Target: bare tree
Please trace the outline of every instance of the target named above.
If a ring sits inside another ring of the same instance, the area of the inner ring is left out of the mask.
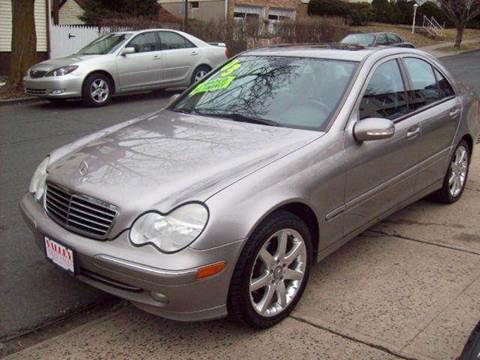
[[[455,42],[455,47],[459,48],[463,38],[463,34],[466,23],[480,14],[480,0],[438,0],[441,7],[445,13],[448,18],[453,22],[457,30]]]
[[[11,91],[22,89],[22,79],[26,72],[36,61],[36,34],[34,12],[34,0],[12,0],[12,32],[11,55],[10,70],[7,87]]]

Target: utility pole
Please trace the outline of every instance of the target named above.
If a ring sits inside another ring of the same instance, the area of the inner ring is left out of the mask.
[[[413,5],[414,9],[413,17],[412,30],[412,34],[414,34],[415,30],[416,19],[416,15],[417,9],[419,5],[416,3]]]
[[[183,31],[187,32],[188,15],[188,0],[185,0],[184,3],[184,12],[183,27]]]

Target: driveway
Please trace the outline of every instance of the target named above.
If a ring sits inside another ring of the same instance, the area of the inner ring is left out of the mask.
[[[423,200],[392,216],[355,239],[314,267],[304,298],[291,316],[277,327],[261,332],[254,332],[224,320],[205,323],[183,324],[160,319],[127,306],[99,315],[95,319],[13,355],[8,359],[66,358],[81,359],[87,358],[144,359],[163,358],[298,358],[337,359],[341,358],[374,359],[398,358],[446,359],[458,356],[471,330],[480,316],[480,160],[476,153],[463,199],[449,207]],[[140,113],[148,113],[165,104],[166,98],[139,96],[121,100],[104,109],[85,109],[74,104],[59,108],[43,103],[7,106],[0,109],[0,156],[2,193],[0,197],[0,259],[2,279],[0,291],[0,317],[4,335],[25,327],[30,327],[77,307],[110,298],[73,280],[44,261],[40,253],[33,245],[30,234],[19,218],[16,203],[27,187],[33,168],[50,149],[96,129],[124,120]],[[441,59],[463,80],[477,86],[480,82],[479,52]]]

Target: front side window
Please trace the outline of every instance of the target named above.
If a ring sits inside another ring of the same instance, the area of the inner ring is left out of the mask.
[[[148,52],[159,50],[159,45],[158,40],[154,32],[149,32],[147,33],[143,33],[136,36],[135,38],[131,40],[127,47],[135,47],[135,52],[139,53]]]
[[[164,50],[182,49],[187,48],[191,48],[195,47],[193,44],[182,36],[176,33],[172,32],[159,32],[160,39],[161,43],[161,49]]]
[[[404,61],[406,70],[408,72],[412,87],[411,91],[409,92],[410,102],[413,110],[421,108],[439,100],[443,97],[437,85],[437,83],[432,66],[426,61],[416,58],[405,58]]]
[[[407,98],[404,85],[398,64],[396,60],[390,60],[380,65],[375,71],[369,82],[360,104],[360,119],[374,117],[394,119],[408,113],[408,107]]]
[[[101,37],[95,40],[77,52],[77,54],[82,55],[102,55],[110,53],[115,50],[127,39],[132,35],[128,33],[113,33]]]
[[[253,56],[245,55],[236,58],[225,65],[208,78],[198,84],[180,99],[171,110],[208,116],[213,116],[238,121],[263,123],[270,125],[301,128],[323,129],[337,108],[349,84],[358,65],[357,62],[326,59],[274,56]]]

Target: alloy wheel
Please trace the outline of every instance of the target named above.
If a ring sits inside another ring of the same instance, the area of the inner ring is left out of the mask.
[[[100,104],[106,101],[107,100],[110,93],[108,82],[103,79],[96,79],[91,83],[90,92],[91,97],[96,103]]]
[[[207,71],[202,69],[201,69],[197,71],[194,78],[194,81],[197,82],[203,78],[207,73]]]
[[[456,150],[450,166],[450,176],[448,182],[449,191],[451,196],[455,198],[461,193],[463,188],[465,184],[467,174],[468,164],[468,153],[467,149],[463,146],[459,146]]]
[[[283,229],[278,231],[268,238],[263,245],[257,255],[252,268],[250,277],[249,288],[251,304],[257,313],[266,317],[271,317],[279,314],[285,310],[294,299],[304,280],[307,263],[307,251],[304,239],[298,232],[292,229]]]

